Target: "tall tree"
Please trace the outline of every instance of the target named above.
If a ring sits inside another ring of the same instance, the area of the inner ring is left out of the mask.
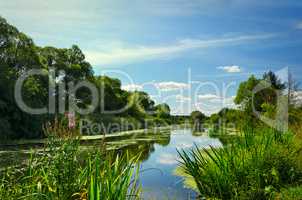
[[[190,116],[193,123],[201,123],[207,118],[206,115],[199,111],[193,111]]]
[[[170,117],[170,112],[171,112],[170,108],[168,104],[162,103],[164,104],[160,104],[156,106],[155,107],[156,112],[157,116],[157,117],[162,118],[166,118]]]

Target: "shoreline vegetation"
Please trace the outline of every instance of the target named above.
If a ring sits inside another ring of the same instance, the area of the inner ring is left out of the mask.
[[[302,196],[302,142],[295,139],[293,133],[283,133],[268,129],[254,131],[251,130],[244,132],[244,136],[233,140],[230,144],[226,145],[222,148],[199,149],[198,147],[188,151],[179,150],[180,160],[180,166],[175,171],[176,175],[185,177],[185,182],[186,186],[193,189],[199,193],[202,197],[218,199],[287,199],[282,196],[282,190],[287,190],[295,187],[297,194],[291,199],[300,199]]]
[[[47,142],[44,147],[44,151],[40,152],[33,151],[30,155],[27,163],[22,166],[8,168],[4,171],[1,171],[0,188],[0,198],[9,200],[22,199],[28,199],[32,200],[39,199],[55,199],[59,200],[80,199],[99,200],[103,199],[108,200],[115,199],[119,200],[128,199],[139,199],[140,195],[139,175],[140,165],[138,160],[139,155],[130,158],[129,153],[122,154],[114,154],[105,152],[96,147],[93,151],[80,151],[80,142],[78,134],[62,136],[61,132],[68,133],[74,133],[62,128],[58,127],[47,133],[48,137]],[[57,135],[60,131],[60,137]]]
[[[267,72],[259,79],[252,75],[247,81],[241,83],[234,101],[240,108],[240,110],[224,109],[218,113],[211,116],[209,120],[216,121],[214,128],[209,131],[209,136],[220,138],[224,145],[223,148],[219,148],[201,149],[196,147],[188,151],[182,150],[177,151],[180,157],[179,166],[174,172],[176,175],[184,177],[186,186],[191,188],[198,192],[200,198],[211,199],[267,199],[272,200],[287,199],[291,200],[302,199],[302,151],[301,128],[302,126],[301,105],[291,93],[294,93],[295,89],[291,88],[288,82],[294,83],[292,79],[287,82],[282,82],[273,72]],[[261,115],[275,119],[279,117],[284,120],[278,122],[275,127],[269,127],[266,123],[255,116],[253,107],[260,111]],[[286,98],[285,107],[288,111],[289,117],[285,114],[278,116],[278,98]],[[260,84],[264,82],[271,82],[271,87],[265,89],[265,90],[255,94],[251,91]],[[235,122],[238,131],[229,134],[228,124],[234,125]],[[278,97],[274,91],[279,91],[284,96]],[[222,141],[231,136],[233,137],[225,142]],[[225,122],[225,126],[221,126],[221,121]]]

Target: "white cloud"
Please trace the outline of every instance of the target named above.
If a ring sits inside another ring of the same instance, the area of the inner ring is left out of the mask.
[[[123,64],[131,62],[135,62],[145,60],[157,59],[162,58],[166,58],[170,56],[174,56],[180,53],[191,50],[198,49],[204,49],[212,47],[224,46],[229,45],[237,45],[242,43],[251,41],[268,39],[272,37],[272,34],[268,34],[264,35],[246,35],[234,37],[213,39],[208,40],[192,39],[186,39],[178,41],[174,44],[154,46],[134,45],[120,44],[120,46],[114,45],[109,51],[108,48],[100,50],[88,50],[84,51],[89,62],[94,65],[102,66],[106,65]]]
[[[129,84],[127,85],[123,85],[122,88],[123,90],[130,91],[142,90],[143,88],[143,86],[136,84]]]
[[[174,91],[179,90],[188,89],[190,85],[185,83],[179,82],[169,81],[167,82],[156,82],[152,83],[156,88],[162,91]],[[122,89],[129,91],[143,90],[143,85],[135,84],[130,84],[126,85],[124,85],[123,84]],[[181,95],[176,95],[175,97],[177,101],[188,101],[192,100],[188,97]]]
[[[187,102],[191,101],[191,98],[186,96],[180,95],[181,94],[177,95],[176,94],[176,98],[175,96],[177,102],[182,103],[183,102]]]
[[[194,107],[195,109],[200,110],[207,115],[210,115],[219,111],[223,108],[236,108],[236,106],[234,103],[235,96],[227,97],[225,97],[213,94],[203,94],[198,96],[198,101],[196,102],[195,103]]]
[[[222,98],[217,95],[213,94],[201,94],[203,95],[198,95],[198,99],[201,100],[208,100],[215,99],[219,99]]]
[[[302,91],[294,91],[291,96],[291,97],[293,100],[296,106],[301,106],[302,104]]]
[[[217,68],[220,69],[228,73],[240,73],[242,71],[241,67],[236,65],[231,65],[233,66],[221,66]]]
[[[193,146],[193,144],[192,143],[188,143],[182,142],[176,145],[176,149],[186,149],[194,147]]]
[[[233,102],[235,98],[235,96],[229,97],[222,97],[216,96],[218,97],[209,99],[209,102],[214,103],[220,103],[229,104],[233,104]]]
[[[156,87],[161,90],[164,91],[171,91],[180,90],[187,89],[189,88],[189,84],[179,82],[175,82],[172,81],[168,82],[164,82],[154,83],[155,87]]]
[[[164,153],[162,154],[158,157],[157,162],[158,163],[165,165],[174,165],[178,163],[176,155],[175,155],[168,153]]]
[[[192,111],[197,110],[199,110],[205,114],[209,116],[210,115],[218,112],[223,108],[232,108],[236,109],[237,107],[234,102],[235,96],[226,96],[224,97],[220,95],[217,95],[209,93],[207,94],[202,94],[197,96],[197,98],[194,98],[189,101],[186,101],[185,104],[176,104],[176,107],[172,107],[172,114],[179,115],[189,115]],[[184,97],[180,95],[179,94],[178,98],[181,99]],[[189,100],[187,96],[188,99],[184,99]]]

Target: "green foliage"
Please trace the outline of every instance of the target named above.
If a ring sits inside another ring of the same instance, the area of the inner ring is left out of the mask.
[[[171,120],[171,123],[174,124],[189,124],[190,122],[190,116],[184,115],[172,115],[174,116],[170,116]]]
[[[302,186],[298,186],[300,187],[294,187],[283,189],[282,189],[280,194],[276,194],[276,199],[287,200],[295,200],[302,199]]]
[[[131,159],[126,155],[121,157],[119,156],[112,160],[108,157],[105,161],[101,160],[101,157],[97,155],[96,159],[92,162],[90,161],[89,168],[90,180],[89,185],[88,200],[109,200],[114,199],[118,200],[131,199],[138,199],[140,195],[140,190],[138,187],[139,170],[139,166],[134,167],[136,166],[138,156]]]
[[[267,71],[269,72],[264,73],[263,78],[263,80],[265,80],[271,84],[273,89],[282,90],[286,88],[286,84],[282,83],[280,79],[279,80],[278,76],[271,71]]]
[[[193,111],[190,116],[191,123],[193,124],[193,128],[192,126],[194,132],[203,132],[204,130],[203,124],[206,120],[207,118],[202,112],[198,111]]]
[[[85,57],[79,48],[74,45],[69,49],[61,49],[50,47],[41,48],[36,46],[30,38],[9,24],[2,18],[0,18],[0,39],[1,43],[0,50],[0,67],[1,65],[0,77],[0,126],[6,129],[1,129],[0,138],[7,139],[43,137],[42,130],[42,125],[47,121],[54,118],[50,115],[43,115],[37,116],[31,115],[20,110],[16,104],[14,96],[14,87],[17,79],[28,70],[33,69],[39,69],[47,72],[51,68],[58,70],[65,70],[64,80],[77,82],[84,79],[91,79],[93,74],[92,69],[89,63],[85,61]],[[34,108],[40,108],[48,105],[48,77],[36,76],[30,76],[25,82],[22,89],[22,96],[26,104]],[[84,96],[81,90],[79,96]]]
[[[190,116],[193,123],[200,123],[202,122],[207,118],[202,112],[198,111],[193,111]]]
[[[243,107],[249,106],[247,105],[250,101],[252,96],[252,91],[254,88],[259,82],[259,81],[256,77],[252,75],[247,81],[243,82],[240,84],[238,89],[237,94],[234,101],[237,104],[242,104]]]
[[[275,111],[275,107],[277,102],[277,96],[276,91],[282,91],[286,88],[286,84],[281,82],[277,75],[270,71],[266,73],[265,72],[262,78],[258,79],[252,75],[248,80],[241,83],[237,91],[237,94],[234,100],[235,104],[240,105],[242,109],[246,114],[246,116],[252,116],[254,107],[257,111],[264,112],[266,116],[273,116]],[[254,91],[258,86],[262,89],[259,91]]]
[[[20,137],[24,131],[29,131],[30,133],[29,137],[33,136],[37,136],[40,129],[37,127],[37,123],[43,121],[44,117],[36,118],[20,111],[16,105],[14,98],[14,88],[16,79],[26,70],[33,69],[43,69],[44,67],[41,62],[41,60],[36,48],[32,40],[24,34],[20,32],[14,27],[8,24],[5,19],[0,17],[0,39],[1,43],[0,50],[0,64],[1,68],[0,73],[0,103],[1,101],[0,110],[0,124],[4,129],[0,129],[0,138],[4,139],[9,138]],[[30,78],[25,84],[23,88],[23,93],[25,101],[28,105],[33,105],[38,106],[45,102],[45,96],[41,92],[45,86],[45,81],[41,78]],[[37,84],[38,79],[40,84]]]
[[[113,155],[103,155],[99,153],[93,154],[80,151],[78,139],[63,139],[55,137],[51,137],[43,152],[32,153],[28,164],[21,168],[10,168],[1,174],[0,179],[0,199],[14,200],[17,199],[28,199],[32,200],[39,199],[65,200],[76,199],[92,199],[90,200],[111,199],[123,200],[126,199],[138,199],[140,192],[138,182],[139,167],[136,163],[136,158],[131,159],[121,156],[113,157]]]
[[[152,118],[146,119],[146,121],[148,128],[156,127],[160,127],[163,126],[161,127],[168,126],[170,123],[170,121],[168,121],[165,119],[157,117]]]
[[[71,199],[73,194],[81,190],[83,184],[81,178],[83,169],[78,161],[78,153],[79,141],[75,140],[66,140],[51,138],[48,143],[45,149],[42,153],[32,153],[28,164],[21,169],[15,168],[10,169],[1,177],[2,179],[0,190],[0,199],[17,199],[21,198],[26,199]]]
[[[256,135],[250,131],[245,133],[244,139],[239,140],[223,148],[215,149],[214,148],[201,150],[197,148],[189,152],[181,151],[179,154],[181,158],[180,165],[183,169],[185,173],[194,178],[197,188],[201,195],[208,198],[225,199],[270,199],[275,192],[279,192],[283,187],[290,185],[301,184],[302,178],[302,168],[298,165],[296,161],[301,150],[301,146],[295,144],[291,134],[277,132],[268,130]]]
[[[130,94],[128,92],[121,89],[121,84],[120,80],[111,78],[106,76],[96,76],[95,78],[94,76],[94,81],[95,85],[99,88],[101,92],[99,101],[101,106],[100,108],[96,109],[96,113],[102,113],[102,111],[116,111],[125,108],[128,102],[128,98]]]
[[[228,123],[234,123],[240,121],[241,115],[242,117],[242,112],[240,110],[228,108],[224,108],[222,109],[218,112],[219,119],[220,118],[223,122]]]
[[[164,103],[162,104],[158,104],[160,105],[155,106],[155,110],[157,117],[162,118],[169,118],[170,116],[170,110],[171,112],[169,105],[168,105]]]
[[[215,113],[211,115],[209,119],[210,123],[215,124],[219,124],[220,118],[220,116],[216,113]]]

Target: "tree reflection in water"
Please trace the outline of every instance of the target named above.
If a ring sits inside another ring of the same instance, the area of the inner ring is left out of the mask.
[[[164,147],[168,145],[169,145],[171,138],[171,133],[149,133],[147,134],[142,134],[130,137],[126,137],[121,140],[122,139],[118,138],[120,139],[118,143],[111,143],[111,145],[113,145],[118,144],[117,146],[116,146],[118,149],[115,149],[115,152],[119,154],[123,154],[127,152],[128,153],[130,157],[132,157],[140,155],[140,156],[139,160],[143,162],[144,161],[148,160],[153,151],[155,150],[154,145],[157,144]],[[119,145],[124,145],[124,146],[120,148],[118,148],[118,146]],[[111,141],[107,141],[107,143],[113,142]]]

